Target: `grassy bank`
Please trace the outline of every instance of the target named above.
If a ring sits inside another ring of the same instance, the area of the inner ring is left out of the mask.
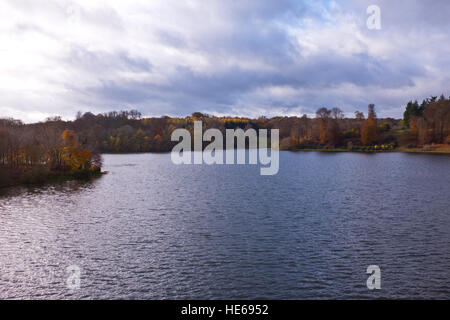
[[[430,146],[412,147],[399,147],[391,149],[378,149],[366,147],[349,149],[347,148],[328,148],[330,147],[322,148],[299,148],[293,147],[284,149],[285,151],[300,152],[308,152],[312,151],[321,152],[347,152],[370,153],[376,153],[399,152],[410,153],[433,154],[450,154],[450,145],[428,145]]]
[[[448,145],[440,145],[442,146],[438,146],[429,148],[425,147],[419,148],[413,148],[401,147],[396,150],[396,151],[400,152],[413,153],[435,154],[450,154],[450,146]]]

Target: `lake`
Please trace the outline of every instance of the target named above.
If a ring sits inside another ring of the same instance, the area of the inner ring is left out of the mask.
[[[279,174],[272,176],[261,176],[258,165],[173,165],[168,154],[104,155],[104,169],[110,173],[90,182],[73,181],[37,187],[19,187],[0,190],[0,299],[69,299],[295,299],[450,298],[450,156],[395,153],[371,154],[303,152],[297,153],[281,152]],[[378,265],[381,270],[381,290],[369,290],[366,285],[368,265]],[[80,289],[68,289],[68,266],[77,266],[80,272]]]

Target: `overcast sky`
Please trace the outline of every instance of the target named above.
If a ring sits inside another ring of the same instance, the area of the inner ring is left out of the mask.
[[[319,107],[340,107],[349,115],[358,110],[366,112],[368,103],[375,103],[379,116],[401,117],[406,102],[411,99],[422,99],[431,95],[450,94],[450,1],[446,0],[369,0],[320,1],[260,0],[126,0],[80,0],[74,1],[28,0],[0,0],[0,117],[13,117],[29,122],[40,121],[49,116],[60,115],[65,119],[73,119],[77,111],[98,113],[116,109],[137,109],[147,116],[184,116],[196,111],[218,115],[261,116],[313,114]],[[368,30],[366,23],[368,18],[367,7],[374,4],[381,8],[381,30]]]

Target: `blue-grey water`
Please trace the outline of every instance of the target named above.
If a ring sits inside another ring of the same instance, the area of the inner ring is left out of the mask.
[[[259,166],[217,165],[173,165],[168,154],[104,155],[104,169],[110,173],[90,182],[71,182],[35,187],[4,189],[0,191],[0,298],[5,299],[80,299],[265,299],[450,298],[450,157],[393,153],[382,154],[324,153],[281,153],[279,174],[274,176],[260,176]],[[381,269],[381,290],[370,291],[366,285],[368,265],[378,265]],[[80,289],[69,289],[67,267],[76,265],[80,268]]]

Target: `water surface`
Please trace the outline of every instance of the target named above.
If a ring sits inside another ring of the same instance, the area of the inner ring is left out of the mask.
[[[279,175],[261,177],[258,166],[193,166],[176,166],[171,163],[169,154],[104,155],[105,170],[110,173],[92,182],[69,182],[38,187],[4,189],[0,191],[0,299],[66,298],[97,299],[297,299],[330,298],[450,298],[450,157],[443,156],[402,154],[304,153],[281,152]],[[371,291],[366,288],[366,267],[373,264],[381,266],[382,290]],[[72,265],[81,267],[81,289],[68,290],[66,268]]]

